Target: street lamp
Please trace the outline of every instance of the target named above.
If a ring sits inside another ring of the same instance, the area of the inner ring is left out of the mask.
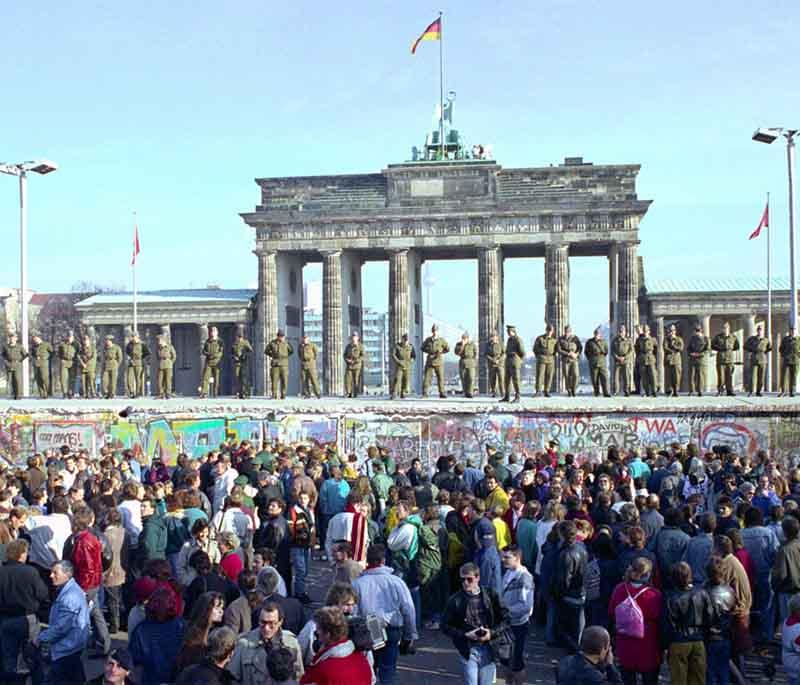
[[[32,172],[43,175],[56,171],[58,167],[54,162],[47,160],[39,160],[14,164],[0,163],[0,173],[19,177],[20,201],[20,287],[21,327],[20,336],[22,345],[27,347],[29,343],[28,299],[27,292],[27,173]],[[24,397],[29,394],[29,367],[27,363],[23,363],[22,393]]]
[[[771,144],[781,136],[785,137],[787,141],[787,157],[789,193],[788,197],[789,211],[790,276],[790,303],[791,307],[790,326],[794,327],[797,323],[797,295],[796,272],[794,215],[795,216],[794,195],[795,137],[798,133],[798,129],[772,128],[758,128],[751,137],[754,141]]]

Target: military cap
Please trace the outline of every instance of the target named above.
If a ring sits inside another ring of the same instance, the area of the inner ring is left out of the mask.
[[[433,324],[431,328],[432,331],[436,331],[439,328],[437,324]]]
[[[105,337],[106,340],[114,340],[114,335],[112,334],[107,334]]]
[[[696,323],[695,328],[695,330],[699,331],[702,330],[702,324],[698,323]]]
[[[507,331],[515,331],[516,329],[517,328],[513,325],[507,325],[506,327]]]
[[[404,333],[401,337],[401,339],[406,340],[409,338],[408,333]]]
[[[283,337],[285,336],[285,332],[281,329],[280,328],[277,332],[277,337]]]

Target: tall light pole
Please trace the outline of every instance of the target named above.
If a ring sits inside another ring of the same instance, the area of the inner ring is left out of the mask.
[[[29,330],[27,284],[27,172],[33,172],[43,175],[57,170],[58,166],[54,162],[46,160],[39,160],[12,164],[0,163],[0,173],[19,177],[20,211],[20,334],[20,344],[27,348],[29,344]],[[29,377],[29,367],[27,363],[23,363],[22,392],[23,396],[28,396],[30,388]]]
[[[797,324],[797,313],[798,301],[796,277],[795,234],[794,218],[795,214],[794,191],[795,143],[794,138],[798,133],[798,129],[773,128],[758,128],[751,138],[755,141],[770,144],[782,135],[787,141],[787,156],[788,176],[789,228],[790,264],[790,304],[791,308],[790,321],[790,326],[794,328]]]

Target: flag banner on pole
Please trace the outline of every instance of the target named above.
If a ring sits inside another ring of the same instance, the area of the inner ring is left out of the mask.
[[[762,229],[766,227],[767,229],[769,226],[769,204],[766,205],[760,221],[757,227],[750,235],[748,239],[751,240],[758,237]]]
[[[441,18],[438,18],[428,26],[417,40],[413,42],[411,49],[411,53],[414,54],[420,42],[427,40],[441,40]]]
[[[134,229],[133,247],[133,251],[132,255],[131,266],[135,266],[137,256],[140,251],[140,246],[138,232],[138,226],[136,223]]]

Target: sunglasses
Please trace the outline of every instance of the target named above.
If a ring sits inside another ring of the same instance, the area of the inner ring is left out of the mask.
[[[465,576],[461,577],[461,582],[473,582],[478,579],[476,578],[478,577],[470,576]]]

